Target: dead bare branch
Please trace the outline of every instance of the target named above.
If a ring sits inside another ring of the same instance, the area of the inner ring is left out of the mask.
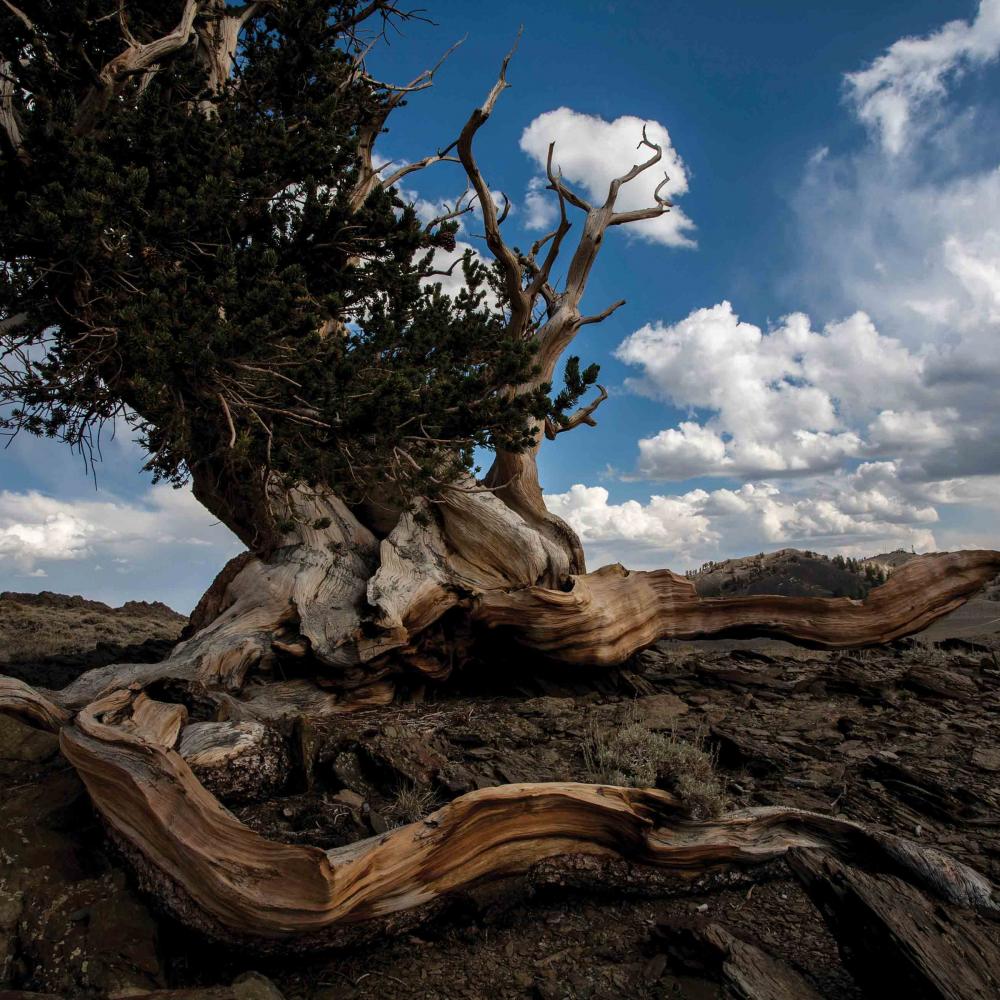
[[[0,127],[5,135],[11,151],[20,161],[26,165],[30,162],[23,145],[21,126],[14,104],[14,96],[16,81],[11,62],[6,59],[0,59]]]
[[[207,71],[209,92],[217,94],[232,76],[240,34],[246,25],[268,7],[274,5],[275,0],[261,0],[247,4],[231,13],[224,5],[220,6],[210,0],[211,7],[203,13],[211,15],[205,17],[196,29],[199,41],[199,56]],[[203,101],[200,108],[211,115],[213,108],[211,101]]]
[[[653,193],[654,200],[659,204],[668,207],[673,207],[673,202],[666,198],[660,196],[660,192],[666,185],[669,181],[669,174],[665,172],[664,175],[664,179],[658,184]]]
[[[546,164],[546,171],[549,182],[549,189],[557,192],[561,201],[564,200],[585,212],[591,212],[591,205],[584,199],[575,193],[563,180],[561,170],[553,170],[553,157],[555,145],[554,140],[549,146]]]
[[[459,257],[446,269],[443,270],[437,269],[426,272],[422,277],[433,277],[438,276],[447,277],[451,277],[456,267],[462,262],[463,258]]]
[[[228,447],[231,449],[235,447],[237,435],[230,409],[223,393],[216,393],[225,416],[230,434]]]
[[[640,142],[636,148],[646,147],[653,150],[653,155],[645,161],[634,165],[623,175],[611,180],[607,202],[612,207],[621,187],[633,180],[645,171],[659,162],[662,157],[662,147],[648,139],[644,124]]]
[[[429,221],[424,227],[424,232],[429,233],[438,226],[473,211],[475,206],[471,198],[464,206],[463,203],[470,193],[468,187],[456,201],[452,209],[446,203],[445,207],[447,211]]]
[[[498,77],[482,105],[473,111],[462,130],[457,143],[459,157],[480,202],[487,245],[500,266],[510,307],[509,330],[516,335],[525,330],[531,318],[531,301],[522,288],[523,273],[518,256],[504,241],[500,232],[500,220],[489,187],[478,166],[473,151],[473,141],[477,132],[489,118],[502,92],[510,86],[506,78],[506,72],[522,35],[520,30],[513,46],[503,59]]]
[[[659,217],[667,212],[674,204],[660,193],[669,181],[669,175],[665,171],[663,180],[655,187],[653,194],[655,205],[642,209],[618,213],[613,213],[608,223],[609,226],[625,224]],[[642,140],[638,147],[646,146],[654,150],[654,154],[642,164],[634,165],[628,173],[612,182],[607,202],[612,208],[621,186],[630,181],[658,162],[662,156],[662,150],[660,146],[648,140],[644,126]]]
[[[626,212],[615,213],[608,222],[608,226],[614,226],[648,220],[660,217],[668,212],[670,206],[665,204],[661,204],[653,207]]]
[[[423,71],[407,85],[397,86],[383,83],[363,74],[364,78],[374,86],[389,91],[391,95],[380,112],[370,121],[360,128],[357,146],[357,158],[359,162],[359,174],[350,198],[351,211],[358,211],[378,184],[388,188],[399,182],[403,177],[434,163],[455,159],[446,156],[455,147],[456,141],[436,153],[402,167],[387,178],[381,179],[373,161],[374,145],[389,116],[402,102],[407,95],[424,90],[432,86],[436,73],[453,52],[464,42],[464,37],[450,47],[433,67]],[[378,4],[369,4],[369,15],[378,9],[395,9],[394,5]]]
[[[161,60],[186,45],[195,33],[194,22],[202,7],[202,0],[186,0],[180,20],[171,32],[151,42],[140,44],[133,42],[98,71],[98,81],[81,103],[78,111],[76,131],[83,135],[92,127],[97,116],[121,89],[125,82],[135,74],[148,70]]]
[[[383,187],[388,188],[392,187],[405,177],[436,163],[443,162],[460,163],[459,158],[447,155],[456,146],[457,140],[442,150],[424,157],[420,160],[404,165],[380,182]]]
[[[509,214],[511,206],[511,202],[508,196],[503,192],[500,193],[504,200],[504,205],[497,220],[497,224],[500,225],[505,221]]]
[[[8,0],[2,0],[3,3],[12,14],[19,19],[27,30],[35,35],[36,32],[35,25],[25,13],[25,12]]]
[[[668,211],[672,204],[660,194],[668,178],[660,182],[654,190],[654,206],[633,211],[616,213],[614,207],[622,186],[632,181],[661,160],[662,147],[650,140],[644,127],[638,148],[650,148],[653,154],[610,182],[608,195],[603,205],[591,206],[580,198],[578,207],[585,208],[587,213],[582,234],[569,264],[564,290],[558,299],[558,306],[538,333],[539,346],[538,355],[543,381],[550,381],[559,357],[572,341],[581,326],[603,320],[623,303],[618,303],[603,312],[591,317],[580,317],[579,307],[589,276],[608,227],[658,217]],[[572,204],[571,192],[552,167],[552,149],[550,145],[547,167],[551,187]]]
[[[583,317],[579,321],[579,326],[598,323],[602,322],[615,312],[619,308],[626,304],[626,300],[622,299],[617,301],[599,313]]]
[[[535,274],[528,291],[529,301],[533,301],[537,294],[545,291],[552,269],[560,251],[563,239],[571,227],[566,210],[566,204],[570,196],[575,197],[571,191],[561,184],[561,180],[554,188],[558,197],[560,219],[557,227],[534,244],[531,251],[530,258],[533,264],[537,254],[546,243],[551,243],[545,259]],[[552,179],[552,159],[555,142],[549,145],[547,161],[547,171]],[[579,206],[586,203],[582,202],[572,202]],[[545,295],[546,302],[549,303],[549,296]]]
[[[398,14],[402,13],[396,4],[390,0],[373,0],[369,4],[356,11],[348,17],[342,19],[330,27],[330,34],[348,34],[351,30],[377,13],[381,13],[384,20],[392,14]]]

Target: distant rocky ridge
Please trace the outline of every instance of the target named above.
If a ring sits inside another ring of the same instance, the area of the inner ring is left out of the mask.
[[[171,619],[186,619],[163,602],[128,601],[118,608],[113,608],[105,603],[84,598],[79,595],[66,595],[48,591],[30,593],[3,591],[0,595],[0,602],[11,602],[38,607],[87,610],[120,615],[138,615],[161,616]]]
[[[122,659],[147,659],[162,656],[177,639],[187,619],[161,602],[130,601],[118,608],[81,597],[45,592],[30,594],[5,591],[0,594],[0,662],[7,673],[9,665],[62,657],[76,660],[82,657],[91,665]],[[132,656],[121,655],[127,649]]]
[[[837,555],[831,556],[811,551],[786,548],[779,551],[708,563],[686,574],[694,583],[699,594],[706,597],[729,597],[768,594],[802,597],[837,597],[864,598],[871,589],[883,583],[894,572],[917,556],[914,552],[900,549],[859,559]],[[1000,576],[986,587],[978,599],[1000,602]]]

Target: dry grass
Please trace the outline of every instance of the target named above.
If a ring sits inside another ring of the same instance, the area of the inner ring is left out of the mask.
[[[388,812],[388,817],[396,827],[418,821],[433,810],[436,804],[436,796],[432,789],[409,784],[399,786]]]
[[[591,779],[599,783],[639,787],[661,787],[677,795],[693,819],[707,819],[724,812],[727,802],[724,788],[715,771],[716,760],[706,748],[705,732],[698,733],[693,740],[683,739],[675,733],[653,732],[640,722],[634,710],[619,728],[612,730],[591,729],[584,746],[584,760]]]

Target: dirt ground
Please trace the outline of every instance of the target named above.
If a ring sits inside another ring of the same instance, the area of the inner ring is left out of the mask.
[[[301,758],[282,793],[266,803],[229,803],[240,819],[269,837],[327,847],[377,833],[473,788],[519,781],[588,780],[592,740],[630,721],[709,751],[729,805],[795,805],[851,817],[943,849],[998,881],[1000,872],[1000,637],[988,625],[971,631],[967,614],[956,631],[849,653],[818,653],[769,642],[662,643],[619,670],[587,676],[553,673],[539,679],[515,661],[488,685],[470,669],[445,689],[420,689],[406,703],[339,719],[334,729],[313,734],[308,767]],[[261,959],[204,942],[151,909],[106,841],[73,772],[61,760],[55,738],[0,719],[0,987],[66,996],[127,996],[158,989],[207,987],[242,982],[220,996],[310,998],[510,998],[723,997],[715,970],[680,964],[669,942],[677,922],[709,919],[758,943],[833,1000],[861,997],[821,917],[784,863],[691,885],[625,872],[617,887],[578,888],[541,867],[523,879],[461,895],[443,913],[406,936],[356,949],[303,958]]]

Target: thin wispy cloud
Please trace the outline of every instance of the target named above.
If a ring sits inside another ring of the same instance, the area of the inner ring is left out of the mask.
[[[866,68],[847,74],[845,80],[849,97],[860,120],[875,132],[884,150],[891,154],[900,154],[914,138],[939,118],[941,105],[951,85],[965,72],[997,59],[1000,54],[1000,0],[981,0],[977,14],[971,21],[953,20],[927,36],[900,38]]]

